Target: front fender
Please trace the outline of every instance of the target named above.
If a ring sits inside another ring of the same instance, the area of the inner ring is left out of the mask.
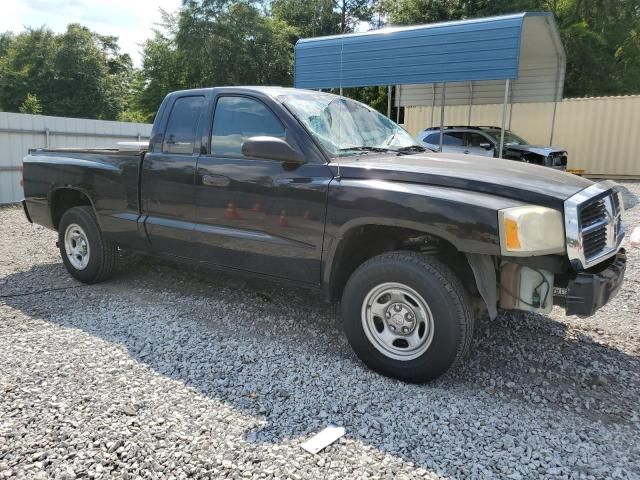
[[[519,201],[495,195],[453,188],[393,181],[365,179],[342,179],[330,182],[325,239],[323,247],[323,283],[330,284],[332,266],[341,241],[354,229],[367,225],[393,226],[407,228],[442,238],[451,244],[459,251],[466,254],[500,255],[500,249],[497,210],[524,204]]]

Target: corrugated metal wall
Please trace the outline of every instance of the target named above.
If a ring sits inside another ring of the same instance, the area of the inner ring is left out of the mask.
[[[569,168],[584,170],[586,175],[597,177],[624,178],[640,178],[640,96],[568,99],[558,103],[552,145],[568,149],[569,154]],[[546,145],[550,143],[554,103],[523,103],[513,105],[508,111],[507,121],[513,131],[532,143]],[[439,125],[440,111],[438,106],[432,113],[432,107],[405,107],[405,125],[411,134],[415,135],[426,127]],[[502,118],[502,105],[483,105],[471,107],[471,125],[500,125]],[[445,108],[445,125],[469,125],[469,106],[450,106]]]
[[[321,88],[440,82],[445,81],[452,82],[472,80],[517,79],[518,75],[521,33],[525,19],[538,17],[522,13],[510,15],[406,27],[397,27],[352,34],[302,39],[295,45],[294,85],[300,88]]]
[[[551,27],[552,17],[546,16],[529,17],[523,26],[522,43],[517,79],[511,81],[508,93],[511,103],[543,102],[550,102],[561,99],[565,72],[565,56],[555,26]],[[447,83],[445,105],[467,105],[471,103],[475,105],[502,103],[505,95],[505,80],[487,80],[478,82]],[[424,106],[441,105],[442,83],[431,84],[422,79],[420,84],[401,85],[399,94],[395,99],[403,106]],[[476,50],[474,45],[473,54],[482,56],[483,52]],[[430,69],[432,64],[425,64]]]
[[[93,120],[0,112],[0,204],[16,202],[22,199],[23,191],[19,183],[21,175],[18,169],[29,148],[47,147],[104,147],[115,148],[118,141],[135,141],[140,137],[143,141],[148,139],[152,125],[123,122]]]

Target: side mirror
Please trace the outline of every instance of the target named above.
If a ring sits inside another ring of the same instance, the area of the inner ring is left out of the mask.
[[[248,138],[242,145],[241,151],[244,156],[271,160],[276,160],[291,163],[301,164],[305,163],[303,155],[292,147],[286,140],[280,138],[268,136],[256,136]]]
[[[479,147],[483,148],[487,150],[491,150],[493,147],[494,146],[490,143],[488,142],[484,142],[479,144]]]

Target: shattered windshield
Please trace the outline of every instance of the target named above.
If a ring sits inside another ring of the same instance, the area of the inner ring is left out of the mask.
[[[382,152],[386,151],[405,152],[412,150],[420,151],[424,150],[405,130],[383,115],[361,103],[342,97],[318,93],[318,95],[289,95],[285,97],[284,104],[298,119],[324,148],[334,157],[354,155],[366,152]]]

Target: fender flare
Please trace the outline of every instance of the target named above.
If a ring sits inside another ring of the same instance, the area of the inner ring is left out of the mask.
[[[489,247],[483,251],[472,251],[466,246],[461,245],[460,239],[455,237],[445,230],[431,225],[415,221],[388,218],[374,217],[359,217],[349,221],[342,225],[333,238],[329,239],[325,249],[326,255],[323,255],[323,261],[322,284],[326,291],[330,292],[335,271],[337,266],[335,260],[338,252],[342,243],[347,236],[358,228],[366,226],[375,226],[404,228],[435,236],[449,243],[457,250],[466,255],[471,255],[475,257],[486,257],[490,259],[500,252],[491,250]],[[472,260],[468,260],[474,272],[476,283],[479,284],[478,275],[473,267]],[[479,272],[487,263],[482,263],[477,267]],[[491,260],[492,269],[493,267],[493,261]]]
[[[54,187],[50,189],[47,197],[47,201],[49,208],[51,219],[51,224],[54,225],[53,218],[53,208],[54,204],[53,200],[56,194],[61,190],[70,190],[79,192],[87,198],[94,213],[95,218],[98,223],[99,227],[102,228],[101,222],[96,210],[93,198],[91,196],[87,191],[79,187],[71,185],[60,185]]]

